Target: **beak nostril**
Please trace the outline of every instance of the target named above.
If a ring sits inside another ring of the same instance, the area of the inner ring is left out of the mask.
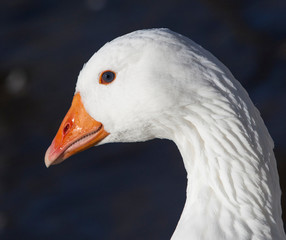
[[[66,135],[70,128],[70,123],[66,123],[66,124],[63,129],[63,134]]]

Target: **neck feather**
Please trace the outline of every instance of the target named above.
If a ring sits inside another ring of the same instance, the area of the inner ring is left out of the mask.
[[[281,216],[280,198],[281,194],[275,158],[273,152],[273,142],[257,110],[246,95],[244,101],[240,99],[229,99],[211,100],[198,107],[188,105],[179,109],[177,117],[169,117],[167,121],[172,121],[174,127],[167,130],[172,133],[171,139],[176,143],[182,155],[188,178],[187,197],[184,209],[179,222],[172,238],[173,240],[194,239],[251,239],[255,240],[276,239],[285,239]],[[166,126],[171,124],[163,124]]]

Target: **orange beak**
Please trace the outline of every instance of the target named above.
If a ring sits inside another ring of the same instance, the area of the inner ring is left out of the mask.
[[[81,97],[79,93],[76,93],[73,99],[72,104],[69,110],[61,124],[59,129],[52,143],[48,149],[45,155],[45,163],[47,167],[56,164],[60,163],[69,157],[77,153],[87,149],[95,145],[107,136],[109,133],[104,130],[102,123],[95,121],[86,111],[81,100]]]

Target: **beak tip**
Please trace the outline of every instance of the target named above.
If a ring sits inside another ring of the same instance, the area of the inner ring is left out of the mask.
[[[58,151],[54,151],[54,149],[53,142],[52,144],[47,150],[45,154],[44,160],[45,164],[45,165],[48,169],[51,165],[55,165],[60,163],[66,159],[66,157],[62,156],[61,155],[56,152]]]
[[[51,163],[45,159],[45,164],[46,168],[49,168],[51,165]]]
[[[55,154],[50,152],[54,152],[53,143],[52,144],[47,150],[45,154],[44,160],[45,164],[45,165],[48,169],[51,165],[57,164],[56,163],[58,159],[56,156],[53,155]]]
[[[49,167],[52,163],[49,158],[49,151],[50,153],[49,149],[50,151],[50,147],[46,152],[44,160],[46,167],[49,168]]]

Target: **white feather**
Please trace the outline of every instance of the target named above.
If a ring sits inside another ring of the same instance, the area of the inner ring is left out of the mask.
[[[273,152],[273,142],[257,110],[244,89],[225,66],[211,54],[189,39],[167,29],[153,29],[134,32],[118,38],[104,45],[89,61],[84,67],[79,76],[76,91],[80,93],[85,107],[91,116],[102,123],[110,135],[101,143],[114,142],[143,141],[154,138],[165,138],[173,140],[177,145],[182,155],[188,176],[187,199],[182,215],[172,238],[173,240],[196,239],[259,240],[286,239],[281,218],[280,191],[276,162]],[[116,80],[108,85],[100,85],[98,79],[103,70],[112,70],[116,72]]]

